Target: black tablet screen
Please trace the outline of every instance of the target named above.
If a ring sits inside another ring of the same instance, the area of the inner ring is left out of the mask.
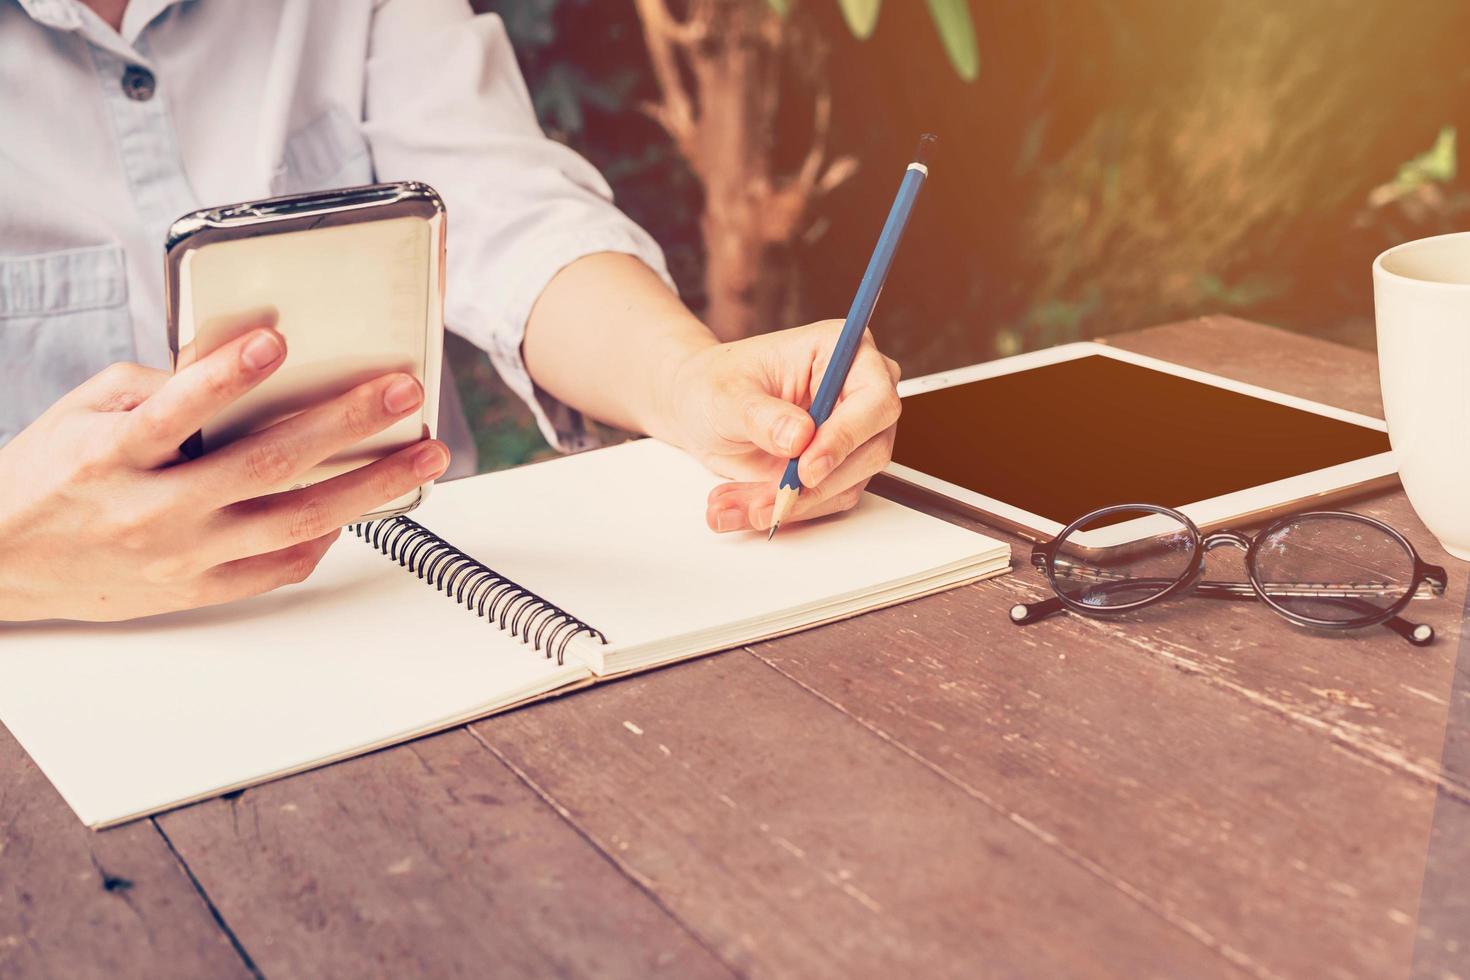
[[[1108,357],[1093,355],[905,398],[893,459],[902,465],[1063,524],[1097,508],[1120,503],[1151,503],[1176,507],[1389,451],[1387,434]]]

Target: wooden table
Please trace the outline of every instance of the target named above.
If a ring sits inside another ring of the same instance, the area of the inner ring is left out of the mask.
[[[85,830],[11,737],[0,727],[0,976],[27,976],[854,976],[1381,977],[1470,975],[1470,898],[1454,872],[1470,873],[1470,652],[1456,665],[1467,568],[1443,555],[1398,491],[1353,504],[1405,530],[1428,559],[1451,568],[1450,596],[1415,608],[1442,638],[1422,651],[1381,630],[1345,639],[1305,634],[1253,603],[1182,603],[1124,623],[1064,617],[1022,630],[1007,623],[1006,608],[1043,590],[1030,571],[530,707],[420,741],[103,833]],[[1380,412],[1373,356],[1225,317],[1118,335],[1116,345],[1370,414]]]

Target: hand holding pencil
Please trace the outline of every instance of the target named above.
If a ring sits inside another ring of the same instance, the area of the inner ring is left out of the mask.
[[[937,137],[926,133],[921,139],[914,160],[909,165],[865,273],[862,279],[809,411],[812,420],[819,427],[828,420],[842,391],[855,356],[864,338],[875,307],[918,195],[928,175],[928,165]],[[799,457],[790,459],[778,487],[768,539],[772,537],[794,506],[803,488]]]
[[[665,425],[643,427],[646,432],[686,449],[709,469],[732,480],[711,490],[706,507],[706,523],[717,532],[768,531],[776,522],[777,482],[785,470],[786,501],[779,516],[787,523],[821,517],[854,507],[870,479],[890,462],[901,405],[896,394],[899,366],[879,351],[866,327],[908,213],[925,172],[932,136],[921,143],[922,157],[906,170],[899,197],[847,320],[829,320],[724,343],[708,343],[684,359],[662,387]]]

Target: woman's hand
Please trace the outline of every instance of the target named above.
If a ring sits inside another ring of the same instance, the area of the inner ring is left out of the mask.
[[[869,334],[865,336],[831,416],[818,431],[804,408],[814,396],[843,323],[830,320],[725,344],[702,346],[680,360],[666,389],[661,414],[666,422],[654,434],[685,448],[714,471],[735,481],[716,487],[708,497],[706,519],[711,528],[720,532],[769,528],[778,481],[790,457],[800,457],[798,474],[805,488],[788,522],[817,517],[854,507],[868,481],[890,461],[900,407],[896,386],[900,373],[897,363],[878,352]]]
[[[70,619],[118,620],[229,601],[302,580],[311,572],[344,525],[442,474],[450,458],[444,445],[428,439],[372,464],[304,489],[270,495],[270,489],[416,410],[424,395],[416,379],[400,374],[378,378],[300,414],[192,461],[183,461],[177,447],[216,413],[274,372],[287,355],[284,341],[267,316],[255,329],[173,374],[117,363],[76,388],[0,450],[0,620]]]
[[[899,368],[865,337],[831,417],[816,435],[807,411],[840,331],[842,321],[825,321],[722,345],[645,264],[629,255],[600,253],[580,258],[557,273],[533,306],[522,346],[525,363],[537,386],[566,404],[611,425],[652,436],[686,449],[716,472],[735,481],[716,488],[708,497],[708,526],[719,531],[769,528],[777,483],[789,457],[801,456],[799,474],[805,488],[789,521],[820,516],[854,506],[869,478],[889,463],[900,406],[896,391]]]

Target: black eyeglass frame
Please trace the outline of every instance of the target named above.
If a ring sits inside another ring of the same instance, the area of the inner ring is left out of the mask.
[[[1447,570],[1424,562],[1410,541],[1400,531],[1372,517],[1344,511],[1315,511],[1290,515],[1273,523],[1252,537],[1232,528],[1204,535],[1189,517],[1173,508],[1146,504],[1121,504],[1098,509],[1076,519],[1052,539],[1034,546],[1030,563],[1044,574],[1054,594],[1051,599],[1012,607],[1010,619],[1019,626],[1044,620],[1064,608],[1086,616],[1105,617],[1129,613],[1185,592],[1207,598],[1254,598],[1265,602],[1274,612],[1296,625],[1307,628],[1340,631],[1386,626],[1418,647],[1434,642],[1434,630],[1427,624],[1413,624],[1399,616],[1428,584],[1433,596],[1442,596],[1447,588]],[[1256,557],[1263,543],[1285,528],[1306,518],[1336,518],[1365,524],[1386,533],[1403,548],[1413,561],[1414,573],[1402,596],[1391,606],[1352,620],[1330,620],[1304,615],[1281,604],[1270,596],[1257,568]],[[1158,592],[1136,601],[1107,606],[1088,605],[1071,597],[1057,584],[1055,562],[1060,544],[1081,527],[1103,517],[1123,512],[1160,514],[1179,522],[1190,534],[1192,549],[1191,561],[1174,582]],[[1249,582],[1212,582],[1200,580],[1205,557],[1212,548],[1228,544],[1244,551]]]

